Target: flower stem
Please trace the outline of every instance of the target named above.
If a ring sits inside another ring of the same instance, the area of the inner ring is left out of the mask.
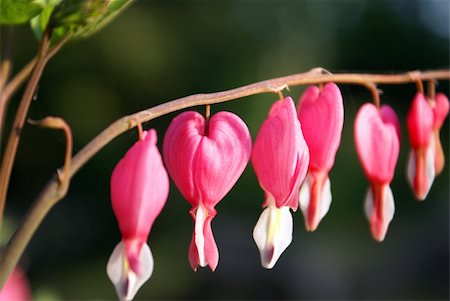
[[[143,139],[143,128],[141,123],[135,119],[132,120],[136,126],[138,130],[138,138],[141,142]],[[131,127],[134,127],[132,126],[134,125],[130,124]]]
[[[380,93],[378,89],[377,88],[376,84],[372,83],[368,83],[367,86],[371,93],[374,104],[377,108],[378,109],[380,109]]]
[[[205,107],[205,130],[204,135],[207,136],[208,136],[209,132],[209,124],[211,111],[211,107],[208,103]]]
[[[433,101],[434,103],[435,97],[435,87],[436,85],[435,80],[428,80],[428,87],[427,92],[429,101]]]

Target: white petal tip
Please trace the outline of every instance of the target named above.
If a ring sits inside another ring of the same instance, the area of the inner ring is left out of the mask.
[[[309,174],[301,187],[299,197],[299,202],[301,210],[302,210],[305,222],[305,227],[308,232],[312,232],[316,230],[320,222],[328,212],[332,201],[331,188],[330,181],[327,176],[325,182],[322,187],[315,187],[311,185],[312,178]],[[311,189],[320,189],[320,193],[311,193]]]
[[[261,255],[261,263],[264,268],[269,269],[273,268],[279,258],[284,251],[290,244],[292,242],[293,222],[289,207],[278,208],[269,206],[263,211],[253,231],[253,237]]]
[[[388,185],[381,187],[382,191],[383,189],[381,199],[377,200],[374,200],[372,189],[370,187],[367,193],[365,201],[365,213],[370,225],[372,236],[377,242],[382,242],[385,238],[389,225],[393,218],[395,211],[395,207],[393,195],[390,187]]]
[[[433,141],[428,148],[425,155],[424,162],[425,166],[422,170],[422,174],[416,174],[417,170],[416,161],[418,161],[417,156],[413,150],[411,150],[408,158],[407,169],[407,177],[408,181],[414,192],[415,196],[417,200],[421,201],[425,200],[430,190],[435,177],[435,161],[434,156],[435,150]]]
[[[115,248],[107,264],[107,275],[115,287],[119,299],[128,301],[133,299],[139,289],[151,276],[153,269],[153,258],[150,249],[147,244],[143,244],[139,258],[139,269],[142,273],[138,274],[134,273],[130,268],[126,257],[124,245],[121,241]]]

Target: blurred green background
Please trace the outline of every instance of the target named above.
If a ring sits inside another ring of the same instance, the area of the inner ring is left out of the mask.
[[[271,78],[306,71],[318,65],[334,72],[400,72],[418,69],[449,68],[449,0],[377,0],[208,1],[142,1],[135,3],[102,31],[87,39],[70,43],[48,64],[28,116],[37,120],[49,115],[61,116],[71,125],[74,135],[74,152],[78,151],[105,127],[120,117],[177,98],[195,93],[220,91]],[[329,212],[315,233],[305,232],[301,211],[294,213],[294,240],[271,271],[263,269],[252,236],[253,228],[260,214],[263,195],[250,164],[236,185],[217,207],[218,213],[213,222],[213,229],[220,254],[219,265],[215,273],[203,268],[194,273],[188,263],[187,252],[193,228],[188,205],[173,184],[165,208],[154,224],[149,240],[155,262],[154,274],[136,296],[136,300],[157,299],[449,299],[449,164],[436,180],[425,202],[416,202],[405,179],[406,160],[409,149],[405,117],[416,88],[411,85],[379,86],[383,90],[382,101],[394,107],[402,121],[401,151],[392,187],[396,203],[396,211],[384,243],[376,243],[371,237],[362,204],[368,186],[355,153],[352,131],[354,116],[358,108],[371,97],[362,87],[340,85],[345,103],[345,125],[341,144],[331,175],[333,202]],[[133,130],[118,137],[100,152],[74,177],[67,197],[53,209],[32,240],[21,262],[29,278],[35,298],[39,300],[113,300],[117,296],[105,272],[106,262],[121,237],[110,205],[109,178],[115,165],[137,138],[137,133]],[[61,133],[28,125],[24,130],[10,187],[6,209],[9,230],[14,230],[35,197],[58,167],[62,165],[65,143]],[[234,111],[245,120],[254,139],[276,95],[260,95],[213,106],[212,113],[222,110]],[[28,26],[19,26],[14,33],[14,71],[18,70],[35,54],[37,43]],[[144,128],[157,128],[160,145],[167,127],[176,112],[144,124]],[[447,119],[441,134],[447,161],[449,161],[449,123]],[[9,112],[9,126],[19,100],[20,92],[12,101]],[[297,100],[304,87],[292,87],[289,95]],[[438,90],[449,94],[448,82],[439,82]]]

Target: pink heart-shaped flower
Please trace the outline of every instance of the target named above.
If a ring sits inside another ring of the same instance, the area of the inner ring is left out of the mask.
[[[365,173],[367,177],[371,182],[388,183],[392,181],[399,152],[399,122],[394,111],[388,105],[383,105],[379,111],[372,103],[367,103],[361,107],[356,116],[354,129],[356,149]]]
[[[267,207],[262,213],[256,224],[253,233],[253,237],[260,252],[262,266],[269,269],[273,267],[281,255],[292,241],[293,223],[289,208],[297,211],[300,186],[304,179],[307,171],[309,160],[309,151],[303,136],[292,98],[286,97],[285,99],[277,101],[273,104],[268,117],[262,125],[254,144],[252,155],[252,163],[260,185],[265,193],[265,200],[262,207]]]
[[[407,178],[413,190],[415,195],[418,200],[424,200],[431,188],[435,175],[435,159],[436,155],[435,146],[435,140],[433,134],[433,123],[435,122],[432,109],[429,103],[427,102],[423,93],[417,93],[414,98],[407,116],[407,126],[410,144],[412,149],[408,158],[407,173]]]
[[[433,112],[430,106],[424,97],[423,93],[417,93],[412,102],[411,107],[408,113],[407,120],[407,125],[409,136],[410,143],[413,148],[417,149],[421,147],[426,147],[430,144],[430,140],[432,136],[433,120]]]
[[[245,123],[235,114],[228,112],[220,112],[214,115],[207,121],[198,112],[189,111],[180,114],[173,120],[167,129],[163,144],[163,152],[165,164],[171,176],[181,193],[192,206],[191,214],[195,223],[194,233],[189,250],[189,259],[192,267],[195,271],[198,265],[203,267],[207,265],[214,271],[218,263],[218,252],[211,228],[211,221],[216,213],[214,207],[232,188],[244,170],[249,160],[251,152],[251,136]]]
[[[266,193],[266,198],[264,206],[271,205],[280,208],[283,206],[291,207],[294,211],[298,209],[298,200],[299,188],[305,177],[309,162],[309,154],[308,147],[303,136],[300,123],[298,119],[292,98],[288,97],[274,103],[267,118],[262,125],[254,144],[252,155],[252,164],[260,185]]]
[[[337,85],[333,83],[327,83],[321,91],[318,86],[311,86],[306,89],[299,102],[298,111],[298,117],[300,121],[303,133],[310,152],[310,159],[307,177],[301,188],[299,201],[305,220],[305,226],[308,231],[314,231],[317,227],[320,221],[328,211],[331,203],[332,196],[330,188],[330,182],[328,174],[334,163],[336,153],[340,143],[344,119],[344,107],[341,93]]]
[[[163,153],[166,166],[177,187],[186,199],[195,207],[201,204],[211,210],[229,191],[233,187],[245,168],[249,160],[251,151],[251,136],[245,123],[235,114],[228,112],[220,112],[213,115],[207,125],[203,116],[197,112],[189,111],[181,114],[174,118],[166,132],[163,144]]]
[[[141,139],[133,145],[115,167],[111,177],[111,201],[114,213],[117,219],[122,237],[122,241],[116,246],[107,264],[107,274],[114,285],[120,299],[131,300],[140,288],[151,276],[153,269],[153,258],[150,248],[146,243],[154,221],[161,211],[167,199],[169,191],[169,179],[163,164],[162,158],[157,147],[157,135],[155,129],[143,132]]]
[[[437,93],[435,96],[434,103],[432,101],[433,121],[433,129],[440,129],[449,113],[450,105],[448,98],[445,94],[441,93]]]
[[[301,125],[303,134],[309,148],[310,156],[309,170],[320,170],[326,173],[330,170],[334,163],[335,155],[340,143],[344,117],[344,110],[342,96],[337,85],[333,83],[329,83],[324,86],[322,91],[316,86],[311,86],[306,89],[299,102],[298,111],[298,115]]]
[[[431,105],[433,112],[433,131],[435,147],[435,156],[434,160],[435,170],[435,174],[438,175],[442,172],[445,164],[445,158],[443,149],[440,138],[440,130],[449,112],[449,107],[450,105],[447,96],[442,93],[437,93],[434,100],[431,100]]]
[[[367,103],[360,108],[355,119],[354,129],[355,141],[357,152],[367,178],[371,184],[365,198],[365,212],[370,224],[371,233],[375,240],[380,241],[384,240],[389,224],[393,217],[395,208],[393,195],[389,185],[392,180],[399,152],[399,122],[396,114],[390,107],[385,105],[379,110],[371,103]]]

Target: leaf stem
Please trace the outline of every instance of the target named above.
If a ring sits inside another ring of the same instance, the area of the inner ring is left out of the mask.
[[[362,85],[368,87],[368,83],[379,84],[405,84],[415,82],[417,77],[412,78],[410,73],[394,74],[332,74],[321,68],[316,68],[307,72],[263,81],[233,89],[221,92],[205,94],[197,94],[173,100],[145,110],[120,118],[105,129],[91,141],[72,158],[69,179],[99,151],[112,140],[124,132],[135,127],[138,122],[143,123],[172,112],[191,107],[224,102],[262,93],[274,93],[274,87],[282,87],[331,82],[337,83]],[[9,242],[0,258],[0,287],[2,286],[16,265],[31,238],[42,221],[51,208],[67,193],[61,190],[57,173],[50,180],[36,199],[18,229]],[[417,75],[421,80],[450,80],[450,69],[421,72]]]

